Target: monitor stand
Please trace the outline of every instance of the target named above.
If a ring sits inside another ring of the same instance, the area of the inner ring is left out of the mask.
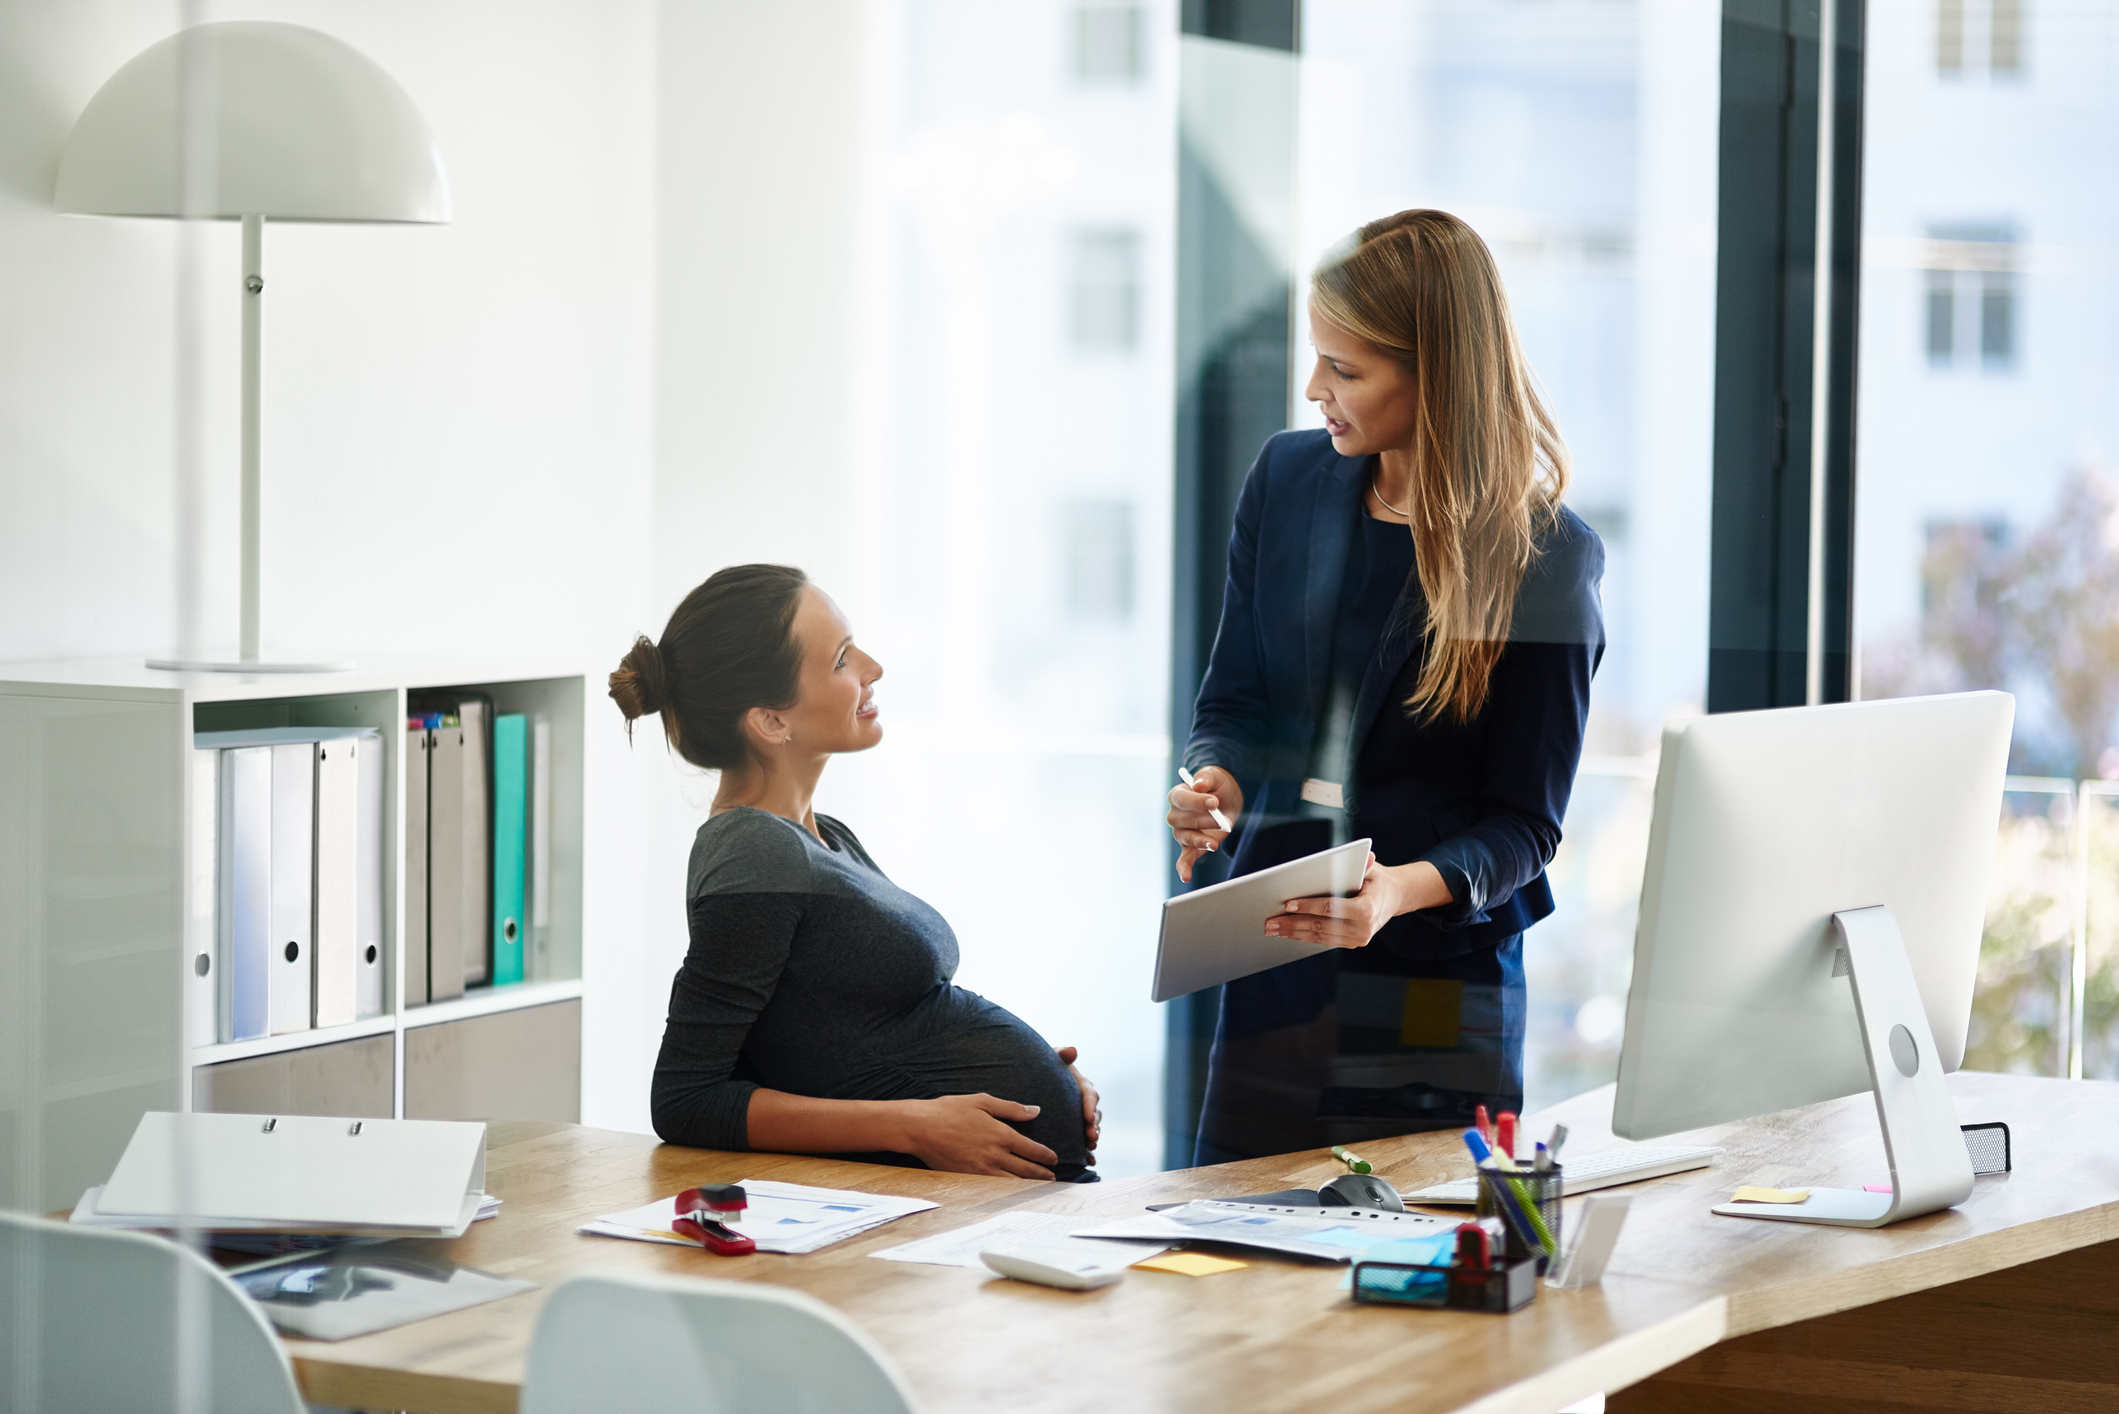
[[[1712,1209],[1718,1215],[1856,1227],[1876,1227],[1954,1206],[1971,1195],[1974,1172],[1898,926],[1888,908],[1875,906],[1834,913],[1834,926],[1850,978],[1893,1186],[1889,1193],[1815,1187],[1802,1204],[1723,1204]]]

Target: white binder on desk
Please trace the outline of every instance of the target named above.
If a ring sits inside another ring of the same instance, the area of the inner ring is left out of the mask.
[[[469,1122],[150,1112],[144,1115],[108,1183],[77,1207],[73,1221],[102,1226],[176,1225],[180,1216],[202,1228],[446,1237],[462,1235],[483,1200],[485,1124]]]
[[[271,746],[272,766],[270,943],[267,957],[269,1032],[275,1035],[308,1030],[314,1022],[313,889],[316,743],[302,742]]]

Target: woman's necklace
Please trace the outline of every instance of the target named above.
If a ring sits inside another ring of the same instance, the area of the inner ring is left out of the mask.
[[[1372,479],[1369,489],[1369,493],[1380,507],[1409,521],[1409,510],[1393,506],[1381,496]]]

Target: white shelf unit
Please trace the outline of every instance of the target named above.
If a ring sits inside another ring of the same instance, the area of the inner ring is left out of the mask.
[[[70,1204],[109,1173],[142,1112],[190,1108],[204,1068],[389,1036],[391,1114],[407,1113],[407,1032],[571,1003],[577,1048],[582,946],[583,764],[586,677],[570,665],[444,659],[378,660],[338,674],[162,673],[134,659],[0,665],[0,1205],[41,1210]],[[384,869],[385,1012],[348,1025],[229,1043],[185,1035],[186,920],[194,907],[185,865],[193,732],[275,726],[368,726],[380,731],[385,750]],[[440,687],[490,693],[498,713],[524,712],[550,726],[550,903],[546,925],[526,939],[523,983],[471,989],[463,998],[408,1008],[403,1003],[403,753],[409,694]]]

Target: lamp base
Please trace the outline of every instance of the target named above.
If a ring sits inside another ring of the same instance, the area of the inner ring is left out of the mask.
[[[144,665],[151,670],[179,672],[212,672],[254,674],[310,674],[350,671],[355,665],[350,661],[293,661],[266,659],[178,659],[148,658]]]

